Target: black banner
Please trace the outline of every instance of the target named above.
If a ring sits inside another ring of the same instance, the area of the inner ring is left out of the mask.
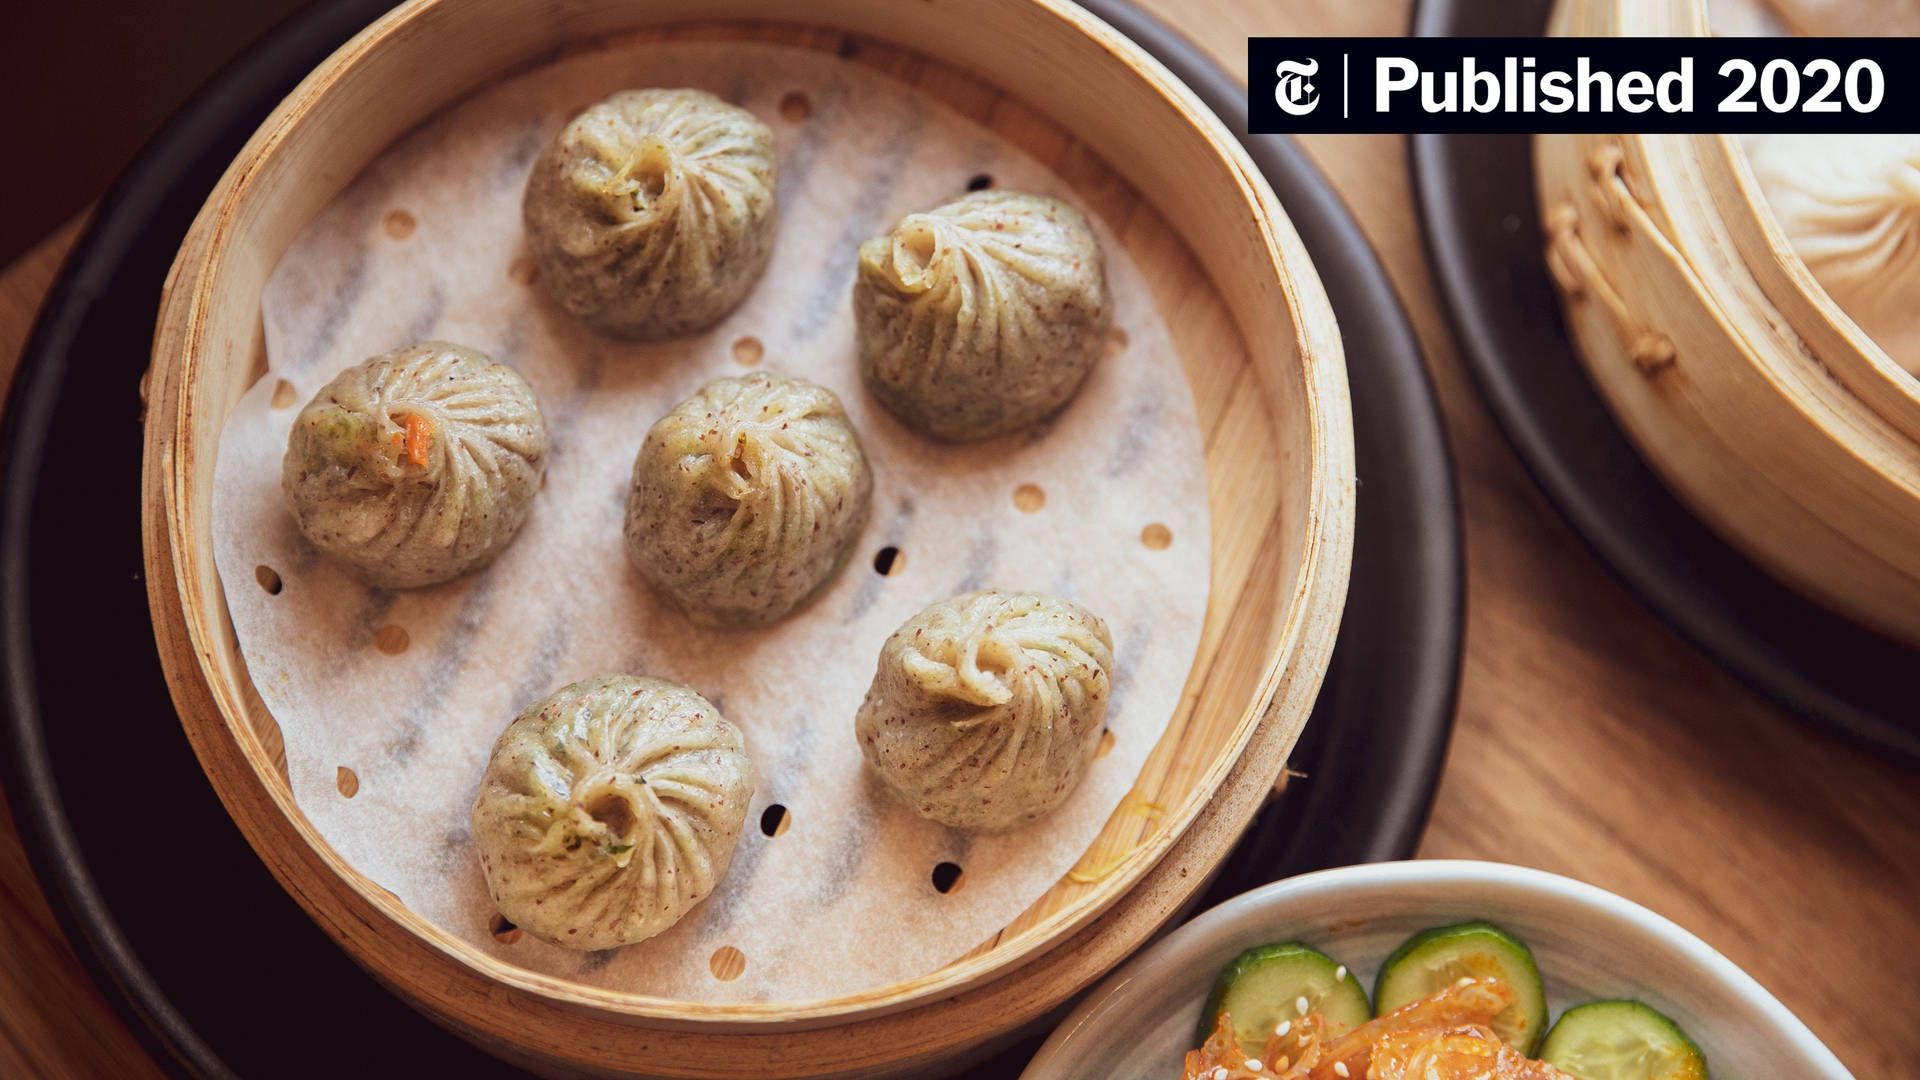
[[[1909,131],[1920,117],[1920,42],[1908,38],[1268,38],[1249,38],[1249,117],[1253,132],[1862,132]]]

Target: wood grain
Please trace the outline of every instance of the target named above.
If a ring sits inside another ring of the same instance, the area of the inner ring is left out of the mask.
[[[1467,650],[1459,721],[1422,856],[1497,859],[1564,873],[1618,892],[1680,922],[1765,983],[1862,1077],[1909,1075],[1920,1056],[1919,991],[1905,958],[1920,941],[1920,778],[1813,734],[1724,675],[1640,607],[1597,565],[1549,508],[1491,425],[1453,351],[1421,250],[1401,137],[1326,134],[1301,140],[1352,208],[1401,293],[1427,353],[1450,429],[1466,514],[1469,584]],[[0,833],[0,887],[43,913],[0,926],[0,1072],[11,1077],[133,1075],[137,1048],[94,996],[46,916],[9,830]],[[1296,0],[1282,8],[1236,0],[1143,0],[1244,79],[1247,36],[1257,34],[1393,35],[1406,27],[1409,1]],[[69,231],[0,276],[0,363],[10,364]]]

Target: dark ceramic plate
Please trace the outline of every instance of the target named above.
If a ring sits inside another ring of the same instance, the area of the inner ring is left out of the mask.
[[[141,568],[139,376],[145,367],[162,281],[193,215],[243,140],[302,75],[387,7],[387,0],[338,0],[317,5],[274,31],[199,93],[144,150],[106,198],[48,297],[25,355],[0,435],[6,470],[0,534],[0,649],[7,679],[4,782],[29,853],[64,928],[94,978],[159,1061],[182,1076],[506,1076],[514,1072],[424,1019],[357,968],[277,885],[253,854],[206,782],[175,717],[154,647]],[[1324,276],[1347,337],[1360,475],[1358,546],[1349,606],[1325,686],[1292,766],[1303,774],[1264,812],[1220,874],[1206,902],[1284,875],[1337,864],[1409,857],[1422,831],[1451,729],[1461,648],[1462,569],[1457,510],[1445,440],[1413,336],[1388,282],[1344,208],[1292,142],[1258,137],[1248,145],[1293,215]],[[1094,0],[1088,6],[1152,50],[1242,132],[1245,92],[1187,44],[1119,0]],[[1037,1045],[1037,1037],[974,1069],[975,1077],[1014,1076]]]
[[[1528,135],[1411,136],[1413,179],[1432,269],[1466,363],[1509,442],[1562,516],[1630,590],[1706,654],[1784,707],[1859,744],[1920,765],[1920,710],[1913,701],[1920,652],[1864,629],[1790,591],[1721,540],[1687,509],[1641,459],[1586,376],[1562,325],[1558,300],[1543,261]],[[1415,36],[1541,36],[1552,5],[1550,0],[1420,0],[1411,29]]]

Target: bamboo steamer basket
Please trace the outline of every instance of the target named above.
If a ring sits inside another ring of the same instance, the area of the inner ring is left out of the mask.
[[[1920,645],[1920,380],[1907,373],[1839,308],[1797,256],[1764,197],[1738,138],[1724,135],[1537,135],[1534,162],[1550,269],[1561,292],[1569,330],[1596,386],[1648,461],[1697,514],[1768,571],[1817,601],[1888,636]],[[1705,0],[1559,0],[1549,32],[1557,36],[1706,35]]]
[[[546,1075],[711,1077],[939,1075],[987,1053],[1111,968],[1192,899],[1277,782],[1325,673],[1345,594],[1352,545],[1354,478],[1348,393],[1335,317],[1306,253],[1274,195],[1229,131],[1142,49],[1066,0],[820,0],[801,11],[767,0],[419,0],[394,10],[337,51],[286,98],[239,153],[196,219],[166,283],[149,381],[144,483],[147,581],[159,649],[180,718],[214,787],[262,860],[308,913],[364,967],[429,1016],[493,1052]],[[798,1004],[708,1005],[619,993],[542,975],[496,960],[420,918],[333,852],[292,799],[275,724],[248,678],[211,553],[210,506],[217,437],[237,398],[266,370],[259,301],[266,280],[298,232],[381,150],[414,125],[491,80],[567,52],[624,36],[772,41],[831,51],[929,91],[1050,163],[1117,232],[1151,284],[1183,359],[1203,426],[1212,527],[1211,589],[1198,655],[1172,721],[1133,790],[1076,870],[990,940],[935,973],[845,998]]]

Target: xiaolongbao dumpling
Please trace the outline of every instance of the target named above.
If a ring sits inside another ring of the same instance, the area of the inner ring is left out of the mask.
[[[638,942],[664,931],[713,891],[729,864],[754,789],[742,734],[694,690],[662,679],[607,674],[570,685],[527,707],[496,740],[471,813],[472,831],[488,892],[504,917],[542,940],[576,949],[605,949]]]
[[[856,717],[856,733],[866,761],[901,801],[922,816],[952,827],[997,833],[1025,825],[1058,807],[1080,783],[1097,751],[1109,699],[1113,660],[1111,636],[1104,620],[1076,604],[1044,595],[979,590],[936,603],[909,619],[883,644],[875,677]]]
[[[1893,358],[1909,370],[1920,374],[1920,135],[1848,134],[1774,134],[1748,137],[1747,146],[1755,175],[1795,250],[1838,305]]]
[[[1799,35],[1820,37],[1847,36],[1900,38],[1920,35],[1920,0],[1765,0],[1765,6],[1771,8]]]
[[[1774,6],[1783,0],[1707,0],[1706,6],[1709,26],[1713,35],[1725,37],[1743,37],[1786,36],[1790,34]]]
[[[1053,414],[1073,397],[1103,352],[1112,317],[1101,253],[1086,219],[1069,205],[1048,197],[1008,191],[984,191],[899,220],[890,233],[862,243],[853,298],[861,372],[874,397],[903,423],[925,434],[952,442],[986,439],[1024,428]]]
[[[516,371],[470,348],[434,341],[407,346],[347,369],[319,391],[295,419],[283,463],[282,488],[302,532],[313,545],[376,587],[410,587],[438,583],[490,562],[522,528],[541,483],[549,447],[547,428],[533,390]]]
[[[775,237],[777,165],[769,129],[749,112],[702,91],[651,89],[618,92],[572,119],[534,163],[523,198],[523,216],[541,282],[565,309],[599,331],[624,338],[651,340],[697,332],[714,324],[743,299],[767,264]]]
[[[708,625],[763,625],[781,619],[817,591],[843,564],[868,515],[873,481],[857,435],[833,392],[805,380],[769,373],[714,379],[652,426],[636,459],[625,510],[625,539],[630,559],[652,585],[695,621]]]

